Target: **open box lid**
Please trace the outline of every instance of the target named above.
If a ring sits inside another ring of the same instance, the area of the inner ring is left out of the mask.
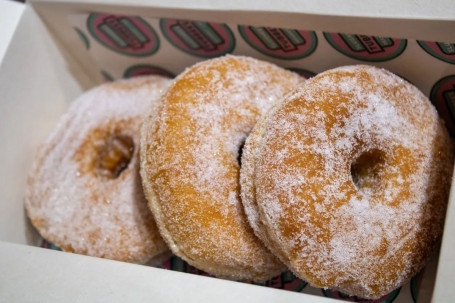
[[[79,52],[81,45],[65,34],[71,26],[68,22],[67,15],[78,13],[82,14],[94,11],[113,13],[123,13],[162,17],[264,25],[265,20],[277,26],[314,29],[324,31],[347,32],[358,32],[360,27],[364,34],[384,35],[444,41],[455,41],[455,11],[448,1],[439,1],[443,10],[428,10],[429,4],[421,3],[413,8],[416,3],[408,1],[398,4],[403,14],[389,6],[380,8],[377,3],[370,6],[371,0],[355,6],[352,0],[349,5],[343,2],[344,9],[337,10],[337,1],[322,3],[279,1],[263,1],[258,4],[252,3],[212,1],[171,1],[164,3],[155,0],[139,1],[46,1],[36,0],[29,3],[0,71],[0,90],[2,97],[1,111],[10,113],[3,118],[4,125],[13,125],[16,115],[30,119],[34,119],[34,112],[43,106],[37,102],[31,109],[14,105],[26,100],[34,100],[36,91],[46,91],[39,95],[47,99],[45,107],[53,109],[29,125],[9,130],[13,135],[0,131],[0,140],[6,148],[0,163],[6,174],[2,175],[0,189],[2,193],[0,207],[0,240],[9,242],[26,243],[24,228],[15,229],[16,225],[9,223],[23,216],[22,196],[27,168],[30,164],[30,159],[19,155],[10,146],[18,147],[30,153],[48,132],[56,118],[66,108],[66,104],[82,91],[100,81],[98,70],[93,70],[89,63],[80,65],[76,62],[90,62],[85,56],[87,52]],[[69,289],[74,288],[79,292],[88,282],[94,287],[87,290],[87,297],[74,297],[74,301],[95,298],[100,294],[112,294],[120,297],[136,290],[137,299],[153,298],[158,300],[187,301],[204,299],[202,294],[172,293],[178,286],[167,288],[166,284],[181,273],[170,274],[169,279],[156,277],[157,285],[149,293],[147,281],[135,284],[132,274],[139,273],[140,279],[154,274],[138,266],[80,256],[50,252],[37,248],[0,243],[1,268],[5,268],[0,274],[0,294],[19,294],[27,289],[30,300],[40,298],[55,290],[56,297],[66,301]],[[436,285],[433,296],[433,302],[446,302],[455,297],[455,290],[446,284],[455,271],[455,261],[451,257],[451,252],[455,250],[455,234],[449,230],[455,230],[455,206],[452,202],[449,207]],[[224,293],[229,300],[242,298],[245,285],[237,288],[237,283],[223,281],[211,283],[192,277],[183,279],[183,283],[193,286],[192,281],[201,281],[197,289],[210,288],[213,283],[224,286],[221,292],[215,288],[208,291],[207,300],[222,300]],[[272,295],[273,290],[262,292],[259,287],[257,298],[254,294],[247,300],[282,301],[300,301],[307,298],[301,295],[279,291]],[[13,143],[14,138],[28,138],[30,132],[34,135],[32,141]],[[11,281],[25,281],[21,288],[12,288]],[[124,278],[111,278],[115,272],[126,272]],[[314,297],[310,302],[327,302],[328,299]],[[21,201],[12,207],[3,201]],[[47,29],[40,23],[35,10],[48,27]],[[85,278],[84,273],[90,278],[91,273],[97,273],[96,279]],[[43,281],[43,268],[50,270]],[[27,258],[37,267],[22,261]],[[73,273],[77,273],[73,279],[65,279]],[[81,268],[91,268],[90,272],[83,272]],[[157,295],[168,290],[167,296]],[[13,186],[11,180],[20,180]],[[396,26],[402,27],[398,31],[394,30]],[[107,265],[113,268],[104,271]],[[49,265],[56,259],[55,265]]]

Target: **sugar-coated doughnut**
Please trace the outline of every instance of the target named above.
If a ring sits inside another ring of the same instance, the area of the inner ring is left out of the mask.
[[[245,142],[241,158],[242,164],[240,176],[241,196],[241,200],[249,223],[257,237],[284,263],[285,259],[284,255],[278,250],[273,248],[266,233],[266,228],[263,224],[260,218],[256,203],[255,178],[255,159],[259,156],[258,154],[260,151],[259,144],[266,127],[267,117],[271,115],[279,104],[277,103],[263,116],[256,123]]]
[[[453,152],[449,136],[435,109],[424,95],[414,86],[385,70],[367,66],[348,66],[327,71],[305,82],[275,107],[256,126],[245,145],[242,162],[242,180],[253,177],[253,181],[242,183],[242,198],[253,227],[271,250],[299,277],[317,287],[334,288],[351,295],[372,299],[381,297],[407,281],[424,266],[441,235],[453,164]]]
[[[28,215],[32,223],[44,238],[54,243],[65,251],[134,263],[144,263],[165,253],[168,249],[160,236],[142,189],[139,171],[139,153],[140,131],[142,120],[151,105],[157,103],[161,94],[171,81],[166,78],[155,76],[146,76],[104,84],[83,94],[72,103],[68,111],[60,120],[57,126],[39,151],[35,159],[29,176],[25,204]]]
[[[164,95],[156,114],[145,120],[142,130],[141,163],[141,173],[145,192],[161,232],[172,251],[192,265],[213,275],[235,279],[248,279],[259,281],[270,278],[284,270],[284,265],[263,246],[249,226],[239,198],[239,152],[246,137],[260,116],[298,83],[304,81],[295,74],[268,63],[245,57],[227,56],[200,63],[188,69],[177,78]]]

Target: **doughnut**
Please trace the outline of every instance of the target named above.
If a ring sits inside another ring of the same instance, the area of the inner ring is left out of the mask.
[[[173,253],[197,268],[215,276],[233,279],[263,281],[276,275],[285,270],[284,265],[264,247],[248,224],[239,196],[240,192],[239,178],[241,149],[245,139],[259,117],[264,113],[286,93],[303,80],[297,75],[271,64],[250,58],[229,55],[196,64],[177,77],[163,96],[158,109],[149,117],[144,120],[141,142],[141,174],[145,193],[161,233]]]
[[[336,68],[320,74],[300,85],[258,122],[245,144],[241,170],[242,190],[241,197],[250,222],[269,249],[277,255],[298,277],[316,287],[337,289],[347,294],[369,299],[377,299],[400,286],[423,268],[441,236],[453,165],[452,144],[446,129],[429,100],[413,85],[385,70],[369,66],[358,65]]]
[[[52,242],[64,251],[127,262],[142,264],[166,254],[168,248],[160,236],[142,189],[139,171],[139,154],[140,132],[142,121],[151,105],[157,103],[162,92],[169,85],[171,80],[157,76],[146,76],[104,84],[86,92],[74,101],[39,150],[34,160],[28,179],[25,201],[26,212],[32,223],[45,239]]]
[[[285,256],[278,250],[274,249],[267,236],[265,227],[260,219],[256,203],[255,180],[255,159],[260,155],[256,154],[261,150],[258,147],[262,135],[266,126],[267,119],[278,105],[279,103],[273,106],[267,113],[258,120],[246,140],[244,146],[241,159],[242,163],[241,171],[240,175],[241,199],[247,219],[255,234],[265,245],[270,250],[285,264]]]

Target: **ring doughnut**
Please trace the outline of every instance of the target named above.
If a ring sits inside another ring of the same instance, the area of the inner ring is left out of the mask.
[[[245,57],[226,56],[200,63],[188,69],[176,79],[163,96],[157,114],[145,120],[142,130],[141,169],[144,190],[162,236],[174,253],[192,265],[213,275],[234,279],[265,280],[278,274],[286,268],[271,254],[254,235],[247,222],[239,196],[239,152],[247,135],[259,117],[290,89],[303,80],[295,74],[268,63]]]
[[[270,250],[284,263],[286,259],[282,253],[278,250],[273,248],[266,233],[266,228],[261,221],[256,203],[255,172],[255,160],[259,155],[260,149],[258,148],[260,143],[261,137],[264,132],[268,118],[274,111],[278,104],[276,104],[262,117],[257,122],[253,128],[245,142],[242,154],[242,164],[240,176],[241,196],[241,200],[249,223],[255,234],[265,245]]]
[[[242,198],[253,227],[264,230],[259,234],[270,249],[299,277],[316,287],[335,288],[348,294],[370,299],[376,299],[388,293],[408,280],[424,266],[441,235],[453,164],[452,144],[444,126],[428,99],[414,86],[385,70],[367,66],[348,66],[327,71],[307,81],[289,95],[259,122],[246,142],[243,155],[242,180],[252,176],[254,181],[242,185]]]
[[[29,175],[25,203],[27,213],[32,223],[46,240],[51,241],[65,251],[116,260],[142,264],[164,253],[168,250],[157,229],[143,193],[139,173],[139,150],[140,128],[145,111],[159,100],[160,95],[170,82],[167,78],[155,76],[146,76],[105,84],[88,91],[75,100],[38,152]]]

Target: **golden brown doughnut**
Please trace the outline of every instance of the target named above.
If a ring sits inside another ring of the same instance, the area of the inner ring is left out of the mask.
[[[268,63],[245,57],[227,56],[200,63],[188,69],[177,78],[164,95],[156,114],[145,120],[142,130],[141,173],[145,192],[161,232],[172,251],[192,265],[213,275],[237,279],[265,280],[281,272],[285,268],[258,240],[249,226],[239,198],[239,149],[258,118],[296,84],[304,81],[295,74]]]
[[[446,129],[428,99],[414,86],[385,70],[367,66],[348,66],[327,71],[305,82],[269,113],[265,119],[259,122],[246,142],[242,170],[242,178],[253,177],[253,181],[242,187],[242,197],[253,228],[265,230],[260,234],[268,245],[296,275],[316,287],[335,288],[352,295],[372,299],[381,297],[407,281],[424,266],[441,235],[453,164],[452,145]]]
[[[156,76],[147,76],[105,84],[86,92],[73,102],[68,110],[37,154],[29,175],[25,206],[32,223],[44,238],[54,243],[65,251],[128,262],[143,263],[164,253],[168,250],[157,229],[143,193],[139,173],[139,143],[142,120],[151,105],[156,104],[162,92],[170,83],[169,79]]]

